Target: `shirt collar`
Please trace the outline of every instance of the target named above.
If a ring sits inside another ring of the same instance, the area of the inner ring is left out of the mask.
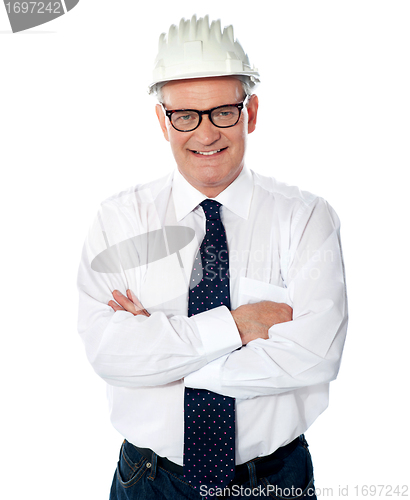
[[[223,191],[214,199],[231,211],[244,219],[248,218],[253,191],[253,181],[251,172],[245,167],[244,167],[238,177]],[[173,182],[172,193],[176,214],[177,221],[179,222],[198,206],[204,200],[208,198],[205,195],[192,186],[182,175],[177,168],[174,173]]]

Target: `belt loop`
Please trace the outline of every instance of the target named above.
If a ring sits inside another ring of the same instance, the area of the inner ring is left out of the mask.
[[[303,434],[302,433],[299,437],[299,439],[303,445],[307,448],[308,448],[308,444],[305,438],[305,435]]]
[[[246,464],[248,469],[250,484],[250,488],[253,489],[257,487],[257,479],[255,463],[252,461],[251,461]]]
[[[156,477],[157,465],[157,454],[154,452],[152,452],[152,457],[151,462],[147,462],[146,465],[146,467],[150,469],[150,473],[148,476],[148,480],[154,481],[155,477]]]

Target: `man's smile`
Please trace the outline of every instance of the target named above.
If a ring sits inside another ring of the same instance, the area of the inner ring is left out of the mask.
[[[189,150],[193,153],[199,155],[207,156],[211,156],[222,152],[226,150],[227,148],[227,147],[216,150],[210,151],[203,151]]]

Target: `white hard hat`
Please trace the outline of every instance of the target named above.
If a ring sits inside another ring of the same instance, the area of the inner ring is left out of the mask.
[[[220,76],[238,76],[241,80],[246,79],[251,87],[260,82],[260,76],[258,70],[250,64],[249,59],[239,42],[234,40],[233,25],[225,27],[222,34],[220,20],[214,21],[209,27],[209,16],[197,20],[195,15],[189,20],[181,19],[178,29],[174,24],[170,28],[168,34],[162,33],[159,39],[159,45],[153,73],[153,81],[149,86],[149,93],[157,92],[159,85],[169,81],[193,78],[200,78]]]

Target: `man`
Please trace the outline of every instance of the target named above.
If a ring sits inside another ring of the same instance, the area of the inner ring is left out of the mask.
[[[165,139],[170,143],[177,169],[165,178],[135,187],[104,201],[86,242],[79,272],[80,308],[78,327],[94,370],[107,381],[112,423],[124,438],[110,499],[193,499],[217,497],[258,498],[265,496],[314,499],[313,466],[303,433],[328,405],[328,383],[337,376],[346,331],[347,313],[344,272],[339,237],[339,220],[330,206],[322,199],[248,170],[245,163],[247,135],[256,129],[259,98],[250,90],[260,79],[228,26],[221,34],[219,22],[209,25],[207,18],[196,20],[195,16],[162,36],[151,92],[158,94],[156,113]]]

